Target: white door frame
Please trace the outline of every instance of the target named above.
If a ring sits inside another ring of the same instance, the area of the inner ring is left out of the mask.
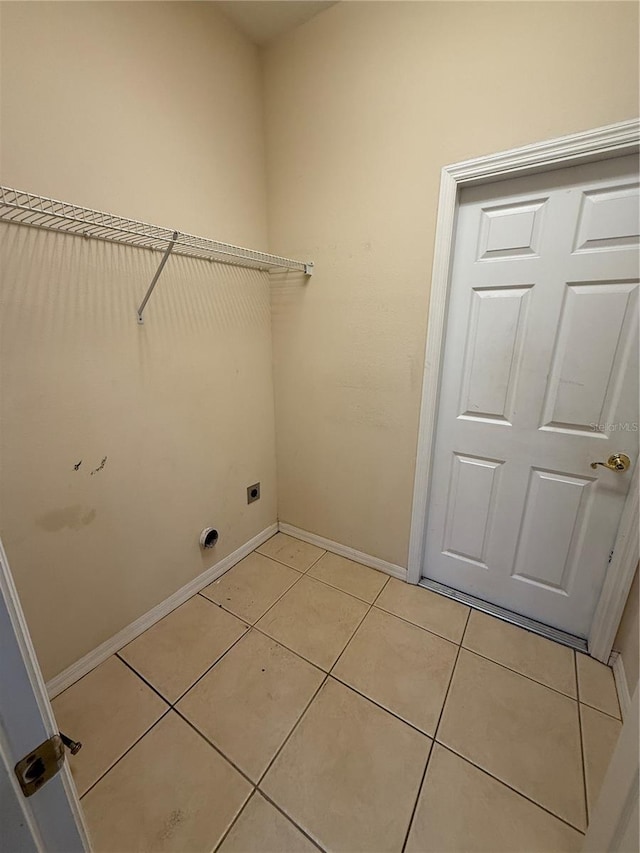
[[[415,584],[419,583],[423,563],[432,458],[435,443],[441,371],[443,359],[454,235],[460,192],[463,187],[532,174],[638,152],[640,145],[640,120],[634,119],[446,166],[442,169],[436,229],[416,463],[409,549],[407,580]],[[639,512],[638,489],[638,470],[637,466],[625,506],[613,553],[588,640],[589,654],[604,662],[608,660],[640,555],[637,518]]]
[[[639,688],[636,687],[631,703],[602,784],[598,798],[590,818],[581,853],[601,853],[605,851],[612,853],[635,853],[638,849],[638,816],[639,778],[638,742],[639,720]]]
[[[25,798],[13,771],[16,762],[45,740],[58,732],[57,726],[3,546],[0,540],[0,632],[2,636],[2,657],[0,693],[0,771],[3,775],[4,794],[13,799],[11,813],[14,820],[22,811],[20,838],[25,850],[79,852],[91,850],[81,808],[68,763],[64,763],[59,772],[30,797]],[[18,835],[17,825],[6,829]]]

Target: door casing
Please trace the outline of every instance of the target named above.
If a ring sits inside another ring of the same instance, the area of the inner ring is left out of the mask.
[[[0,769],[9,785],[5,785],[5,795],[12,796],[12,813],[15,820],[21,810],[24,829],[21,840],[37,851],[58,850],[77,853],[90,851],[91,847],[79,800],[68,763],[64,763],[59,772],[28,799],[24,797],[13,770],[17,761],[44,741],[57,733],[58,729],[4,549],[0,540],[0,621],[2,628],[2,683],[0,687]]]
[[[456,221],[460,192],[463,187],[482,184],[635,153],[640,149],[640,120],[634,119],[446,166],[442,168],[435,239],[414,486],[407,577],[408,582],[416,584],[420,581],[425,546],[426,516],[429,500],[431,466],[435,443],[439,396]],[[589,654],[607,664],[640,556],[640,541],[637,521],[640,510],[638,472],[640,465],[636,464],[633,481],[624,508],[610,564],[588,638]]]

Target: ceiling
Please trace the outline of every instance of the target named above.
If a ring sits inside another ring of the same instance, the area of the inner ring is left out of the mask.
[[[332,6],[335,2],[319,2],[315,0],[217,0],[217,6],[225,13],[248,38],[258,45],[264,44],[277,36],[294,29],[328,7]]]

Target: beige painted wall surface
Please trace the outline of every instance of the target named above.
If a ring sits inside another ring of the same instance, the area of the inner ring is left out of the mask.
[[[2,393],[0,529],[46,679],[52,677],[277,519],[269,290],[266,275],[183,258],[171,258],[139,327],[134,314],[160,258],[150,252],[5,225],[1,231]],[[159,224],[260,248],[267,247],[260,68],[256,50],[206,3],[33,3],[2,3],[2,182]],[[199,531],[211,522],[222,534],[215,552],[199,550]],[[262,500],[247,507],[245,486],[260,479]]]
[[[632,695],[639,681],[640,655],[640,630],[639,619],[640,599],[639,576],[637,570],[614,643],[614,649],[620,651],[630,694]]]
[[[439,172],[445,164],[629,118],[638,114],[638,5],[612,2],[500,3],[360,2],[338,4],[265,49],[269,225],[272,250],[315,259],[317,272],[304,290],[283,278],[272,291],[280,520],[406,567]]]

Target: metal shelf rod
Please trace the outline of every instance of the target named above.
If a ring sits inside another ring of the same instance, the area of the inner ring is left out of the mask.
[[[173,238],[168,245],[147,291],[137,311],[137,319],[139,324],[144,324],[143,311],[152,293],[166,263],[173,249],[179,233],[174,231]]]

